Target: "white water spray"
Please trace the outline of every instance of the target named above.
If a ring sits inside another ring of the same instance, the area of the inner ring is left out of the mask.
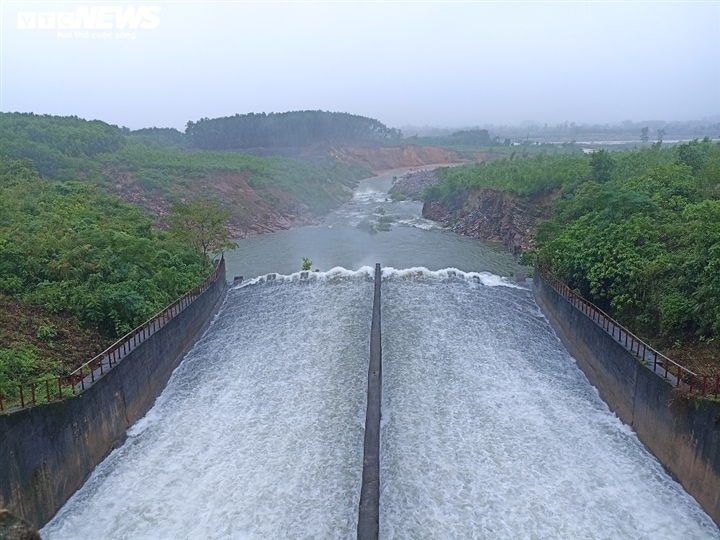
[[[419,270],[389,272],[383,288],[383,427],[381,435],[381,539],[468,538],[494,540],[539,539],[685,540],[720,539],[718,529],[690,496],[665,471],[631,431],[611,413],[562,346],[528,292],[496,276],[464,274],[453,271],[430,272]]]

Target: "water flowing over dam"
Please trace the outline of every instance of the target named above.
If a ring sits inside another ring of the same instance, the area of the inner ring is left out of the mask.
[[[362,271],[341,273],[308,283],[278,280],[230,291],[225,305],[204,338],[186,358],[150,414],[132,429],[127,442],[101,465],[88,482],[42,532],[44,538],[104,539],[233,538],[347,538],[355,531],[361,472],[367,350],[370,332],[366,319],[372,308],[373,274]]]
[[[524,538],[663,539],[720,538],[715,525],[641,444],[631,430],[611,414],[560,343],[527,290],[491,275],[470,277],[450,272],[403,271],[386,275],[383,290],[384,371],[380,526],[381,538],[454,538],[509,539]]]
[[[355,222],[368,218],[383,201],[391,178],[379,178],[361,186],[354,201],[331,218],[331,226],[315,229],[326,239],[314,254],[309,229],[245,242],[238,251],[250,261],[235,272],[252,278],[232,288],[213,324],[176,371],[152,411],[130,430],[127,441],[109,456],[41,533],[44,540],[356,538],[363,465],[363,444],[374,281],[372,267],[341,268],[343,260],[376,257],[386,263],[382,272],[382,421],[380,431],[380,539],[562,539],[695,540],[720,539],[718,527],[603,402],[567,352],[534,301],[529,285],[499,275],[515,265],[494,248],[475,243],[469,255],[467,243],[412,216],[419,206],[411,201],[387,208],[401,216],[391,232],[378,232],[359,254],[351,255],[347,243],[356,236]],[[276,262],[297,244],[312,260],[338,262],[337,268],[323,272],[272,274],[262,265]],[[413,267],[425,248],[431,269]],[[461,270],[441,267],[443,257]],[[400,237],[403,250],[390,249]],[[329,246],[334,237],[337,259]]]

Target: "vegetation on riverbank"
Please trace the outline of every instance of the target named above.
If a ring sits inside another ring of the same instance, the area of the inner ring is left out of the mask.
[[[111,344],[113,340],[103,335],[98,331],[81,325],[77,318],[65,313],[52,313],[43,307],[24,303],[0,293],[1,310],[0,316],[0,389],[5,405],[18,399],[18,390],[17,385],[65,375],[81,364],[92,358]]]
[[[443,182],[426,190],[426,200],[442,202],[465,196],[474,190],[493,189],[529,196],[551,193],[556,196],[551,219],[540,225],[537,234],[537,259],[558,277],[634,331],[656,343],[697,371],[717,372],[720,367],[720,345],[716,339],[720,330],[720,145],[706,140],[665,148],[659,146],[628,153],[598,152],[588,156],[539,157],[522,160],[508,160],[439,171]]]
[[[0,392],[12,398],[17,384],[50,374],[57,375],[88,360],[110,341],[137,326],[203,280],[211,269],[210,260],[165,232],[155,229],[140,207],[128,204],[88,183],[47,181],[41,178],[30,160],[0,160],[0,291],[4,310],[0,322]]]
[[[441,202],[445,199],[454,197],[469,190],[488,189],[507,191],[520,195],[536,195],[545,194],[589,177],[590,169],[589,159],[583,155],[571,155],[549,156],[540,155],[532,158],[503,159],[460,167],[435,169],[442,182],[427,189],[425,200],[433,202]]]
[[[286,218],[288,223],[302,215],[323,215],[342,203],[357,180],[372,175],[365,167],[340,162],[327,156],[312,156],[302,160],[274,157],[267,158],[232,152],[199,152],[188,149],[187,136],[176,130],[153,128],[134,132],[98,121],[88,121],[75,117],[60,117],[27,113],[0,113],[0,159],[31,159],[44,179],[66,181],[80,181],[95,184],[106,192],[116,194],[129,201],[139,203],[162,219],[173,203],[202,198],[210,198],[229,209],[237,229],[252,227],[248,220],[276,222]],[[279,227],[288,227],[284,221]]]
[[[212,189],[220,185],[220,178],[236,175],[270,207],[275,207],[279,201],[272,191],[280,191],[292,197],[318,215],[326,214],[341,203],[358,180],[371,174],[365,169],[318,159],[310,163],[275,157],[263,158],[245,154],[204,152],[190,153],[174,148],[152,148],[130,138],[119,151],[99,156],[97,160],[104,172],[104,181],[111,183],[118,178],[131,178],[132,183],[150,195],[158,195],[171,202],[196,196],[199,185],[209,188],[211,196],[235,213],[242,213],[242,208],[223,198],[222,191]]]

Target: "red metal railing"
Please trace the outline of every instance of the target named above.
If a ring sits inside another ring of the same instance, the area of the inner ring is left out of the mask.
[[[720,396],[720,375],[699,375],[681,365],[647,344],[617,322],[595,305],[584,299],[545,269],[539,268],[540,274],[545,281],[575,307],[593,320],[657,374],[670,382],[675,386],[683,386],[692,394],[705,397],[710,396],[716,399]]]
[[[42,403],[60,400],[83,391],[117,363],[132,350],[183,310],[213,284],[222,273],[225,263],[224,256],[221,259],[212,272],[203,282],[188,292],[147,321],[119,339],[105,350],[69,374],[61,377],[52,377],[18,386],[18,399],[12,400],[0,393],[0,412],[10,411],[14,408],[24,408]]]

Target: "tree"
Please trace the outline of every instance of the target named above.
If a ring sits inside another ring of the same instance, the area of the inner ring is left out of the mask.
[[[696,172],[703,168],[708,157],[704,151],[708,146],[705,142],[703,147],[697,139],[685,144],[677,145],[678,157],[679,162],[689,166]]]
[[[597,182],[602,183],[609,181],[612,176],[612,172],[614,165],[613,159],[608,151],[604,150],[600,150],[591,154],[591,164],[593,177]]]
[[[205,257],[228,249],[233,249],[237,247],[235,243],[230,241],[231,237],[228,228],[228,222],[230,215],[230,211],[221,207],[217,203],[207,200],[200,200],[188,203],[177,203],[172,206],[169,217],[171,234],[183,242],[190,245]]]
[[[649,141],[649,128],[644,126],[641,130],[641,137],[640,137],[642,142],[645,143]]]

